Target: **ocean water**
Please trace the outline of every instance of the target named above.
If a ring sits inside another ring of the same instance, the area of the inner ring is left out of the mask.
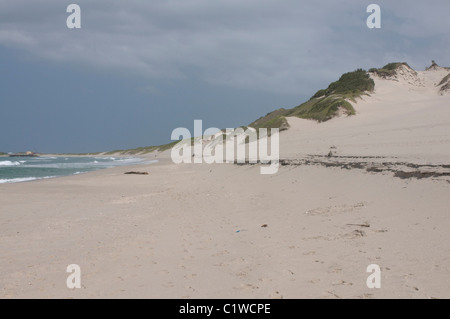
[[[110,168],[118,166],[144,164],[148,164],[157,161],[148,161],[138,158],[131,157],[125,158],[101,156],[97,157],[43,157],[0,157],[0,184],[5,183],[9,183],[29,181],[41,179],[80,174],[101,169]]]

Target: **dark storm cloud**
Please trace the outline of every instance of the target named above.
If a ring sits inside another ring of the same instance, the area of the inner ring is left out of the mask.
[[[367,2],[323,0],[319,1],[230,0],[108,1],[72,1],[80,5],[82,12],[82,30],[68,30],[65,24],[68,14],[65,10],[70,1],[0,1],[0,44],[23,49],[46,59],[135,74],[154,79],[172,78],[183,79],[195,76],[210,83],[248,89],[293,93],[301,91],[300,87],[310,90],[343,72],[360,66],[365,67],[377,66],[393,60],[405,60],[420,67],[432,58],[447,63],[449,21],[446,17],[450,7],[448,1],[378,1],[382,9],[382,30],[368,30],[365,24]]]

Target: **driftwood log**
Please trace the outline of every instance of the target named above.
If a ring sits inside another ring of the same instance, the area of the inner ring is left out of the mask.
[[[148,172],[144,172],[130,171],[131,172],[126,172],[123,174],[127,174],[142,175],[146,175],[150,174]]]

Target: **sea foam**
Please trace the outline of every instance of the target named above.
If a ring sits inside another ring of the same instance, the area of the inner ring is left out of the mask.
[[[21,163],[17,161],[11,162],[13,161],[0,161],[0,166],[16,166],[21,165]]]
[[[21,182],[30,181],[38,179],[39,178],[33,177],[29,177],[25,178],[21,178],[5,179],[0,179],[0,184],[9,183],[14,183]]]

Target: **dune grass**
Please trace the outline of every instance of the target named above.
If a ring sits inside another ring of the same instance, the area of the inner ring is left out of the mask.
[[[160,146],[149,146],[147,147],[140,147],[132,149],[120,150],[116,150],[105,153],[105,155],[111,155],[116,154],[127,155],[146,154],[150,153],[159,149]],[[168,144],[164,145],[161,146],[162,147],[167,147]]]
[[[390,63],[386,65],[381,68],[373,68],[369,69],[369,73],[374,73],[383,78],[387,78],[396,75],[396,74],[398,67],[402,66],[403,65],[409,68],[412,68],[405,62],[393,62],[395,63]]]
[[[281,132],[282,131],[288,129],[289,125],[285,117],[286,114],[288,110],[287,110],[283,108],[271,112],[251,123],[247,126],[257,129],[262,128],[279,128]]]
[[[339,110],[343,110],[346,115],[354,115],[355,111],[352,105],[341,96],[337,95],[333,95],[324,97],[312,99],[290,110],[285,116],[295,116],[300,118],[309,119],[315,120],[319,122],[323,122],[331,119],[338,114]]]
[[[318,91],[306,102],[291,109],[286,109],[282,108],[272,112],[248,125],[255,128],[280,128],[280,130],[288,129],[289,125],[286,120],[286,116],[295,116],[301,118],[315,120],[321,122],[329,120],[336,116],[341,111],[348,115],[354,115],[355,111],[352,105],[349,101],[355,102],[358,97],[374,90],[375,84],[366,71],[362,69],[357,70],[343,74],[338,81],[332,82],[326,89],[322,89]]]

